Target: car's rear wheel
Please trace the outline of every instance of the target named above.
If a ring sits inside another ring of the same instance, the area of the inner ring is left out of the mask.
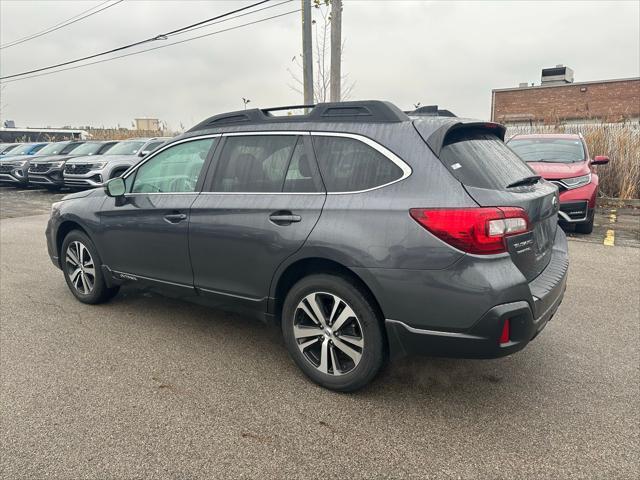
[[[340,391],[352,391],[362,387],[371,381],[383,366],[385,359],[384,339],[380,316],[368,294],[354,282],[340,276],[323,274],[306,277],[295,284],[288,293],[282,310],[282,329],[288,351],[301,370],[312,380],[323,387]]]
[[[102,264],[95,246],[86,234],[75,229],[65,237],[61,250],[61,264],[67,285],[75,297],[83,303],[94,304],[105,302],[117,294],[119,287],[108,287],[102,271]]]

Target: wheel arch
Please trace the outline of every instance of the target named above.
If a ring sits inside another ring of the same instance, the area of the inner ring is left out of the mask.
[[[60,223],[57,229],[55,239],[56,243],[56,247],[58,254],[58,263],[61,268],[63,255],[61,250],[64,240],[69,233],[74,230],[78,230],[82,232],[90,238],[92,238],[88,230],[80,223],[75,220],[71,219],[67,219]]]
[[[372,303],[373,306],[379,314],[381,319],[385,319],[383,311],[370,285],[371,279],[366,279],[351,269],[340,262],[332,259],[321,257],[307,257],[300,258],[288,264],[274,279],[272,286],[269,305],[269,312],[273,314],[276,321],[279,322],[283,304],[287,293],[294,284],[303,278],[310,275],[323,273],[338,275],[352,281],[359,287]]]

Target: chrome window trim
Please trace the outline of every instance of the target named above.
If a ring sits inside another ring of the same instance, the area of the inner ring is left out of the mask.
[[[169,144],[161,147],[144,157],[144,159],[134,166],[130,168],[122,178],[125,179],[143,165],[160,153],[165,150],[176,145],[192,141],[200,140],[204,139],[221,137],[223,134],[211,134],[207,135],[204,135],[186,138]],[[199,193],[197,192],[179,192],[182,193]],[[171,192],[157,192],[160,193],[169,193],[176,194]]]
[[[355,139],[362,142],[380,153],[401,169],[403,173],[401,177],[390,182],[363,190],[336,192],[207,192],[203,191],[197,192],[162,192],[140,193],[128,193],[124,196],[143,195],[165,195],[188,194],[219,195],[343,195],[364,193],[383,188],[401,181],[410,176],[413,172],[411,167],[398,156],[387,148],[375,141],[361,134],[339,132],[283,130],[273,131],[257,131],[228,132],[215,134],[209,134],[186,138],[166,145],[151,153],[139,163],[130,169],[122,178],[126,178],[147,162],[166,149],[182,143],[211,138],[217,138],[233,136],[293,135],[338,137]]]

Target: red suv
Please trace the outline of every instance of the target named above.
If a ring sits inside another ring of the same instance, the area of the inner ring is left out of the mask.
[[[510,148],[532,167],[534,171],[545,179],[557,185],[560,192],[560,205],[559,218],[561,222],[574,224],[577,232],[588,234],[592,232],[594,220],[594,212],[598,190],[598,177],[592,165],[605,164],[609,162],[608,156],[596,156],[591,160],[585,140],[581,134],[532,134],[528,135],[515,135],[507,143]]]

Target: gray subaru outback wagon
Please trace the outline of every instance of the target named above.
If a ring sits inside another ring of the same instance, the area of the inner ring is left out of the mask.
[[[95,304],[113,297],[122,283],[159,288],[170,294],[256,315],[280,325],[291,358],[309,378],[326,388],[351,391],[370,383],[388,358],[411,354],[482,358],[500,357],[520,350],[541,331],[559,307],[565,291],[568,264],[567,239],[557,225],[558,187],[540,178],[503,143],[505,128],[498,124],[452,117],[408,115],[387,101],[321,103],[303,115],[275,115],[277,109],[236,111],[211,117],[158,149],[120,178],[111,179],[103,188],[72,194],[54,205],[46,233],[49,253],[54,264],[61,269],[71,292],[81,302]]]

